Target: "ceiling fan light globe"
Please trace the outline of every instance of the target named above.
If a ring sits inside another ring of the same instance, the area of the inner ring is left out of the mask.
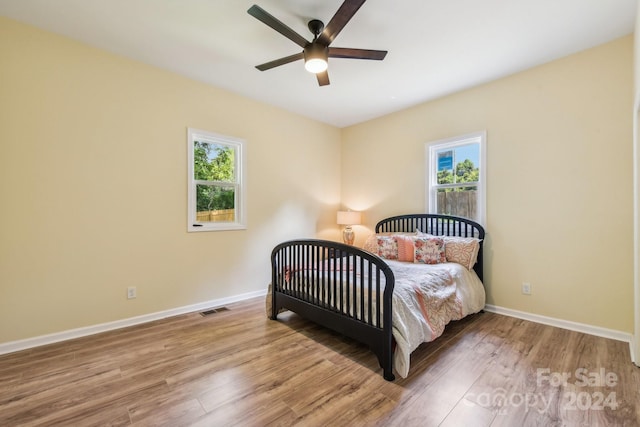
[[[305,69],[310,72],[316,74],[324,71],[328,69],[328,64],[326,60],[319,58],[312,58],[305,61]]]

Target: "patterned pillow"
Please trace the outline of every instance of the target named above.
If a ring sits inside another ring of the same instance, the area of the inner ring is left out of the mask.
[[[414,255],[414,263],[434,264],[446,262],[445,249],[445,243],[442,237],[414,237],[413,240],[415,248]]]
[[[451,262],[455,262],[465,266],[468,270],[472,269],[476,262],[480,246],[480,240],[476,238],[471,238],[447,236],[442,236],[445,243],[445,253],[447,261]]]
[[[378,245],[377,242],[377,235],[372,233],[367,238],[364,243],[363,248],[365,250],[372,253],[377,254]]]
[[[395,236],[377,236],[377,254],[382,258],[392,260],[398,260],[398,246],[397,241]]]

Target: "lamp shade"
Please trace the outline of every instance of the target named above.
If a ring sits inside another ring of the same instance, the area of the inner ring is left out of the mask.
[[[361,222],[361,213],[353,211],[337,211],[337,225],[359,225]]]

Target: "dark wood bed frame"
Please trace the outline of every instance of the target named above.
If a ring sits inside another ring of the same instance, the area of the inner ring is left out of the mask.
[[[303,239],[284,242],[274,248],[271,255],[272,273],[272,296],[271,319],[276,320],[281,309],[288,309],[308,319],[369,346],[377,357],[386,380],[392,381],[396,378],[393,373],[392,298],[395,279],[393,272],[384,260],[376,255],[355,247],[336,242],[314,239]],[[464,218],[433,214],[410,214],[387,218],[377,222],[375,233],[396,232],[413,232],[417,230],[434,235],[473,237],[480,239],[480,249],[474,269],[481,280],[483,279],[483,258],[482,241],[486,233],[480,224]],[[380,295],[381,283],[385,283],[382,301],[374,295]],[[357,271],[368,272],[361,275]]]

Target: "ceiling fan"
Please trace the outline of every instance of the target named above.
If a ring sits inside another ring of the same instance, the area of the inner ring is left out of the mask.
[[[383,60],[388,51],[348,48],[330,47],[331,43],[363,4],[367,0],[345,0],[326,26],[322,21],[315,19],[308,22],[308,27],[314,36],[313,40],[310,42],[273,16],[257,5],[251,6],[247,12],[252,16],[269,26],[303,48],[302,52],[281,58],[256,66],[257,70],[264,71],[301,59],[305,60],[305,68],[309,71],[316,74],[319,86],[329,85],[329,79],[327,70],[329,57],[334,58],[343,58],[377,60]]]

